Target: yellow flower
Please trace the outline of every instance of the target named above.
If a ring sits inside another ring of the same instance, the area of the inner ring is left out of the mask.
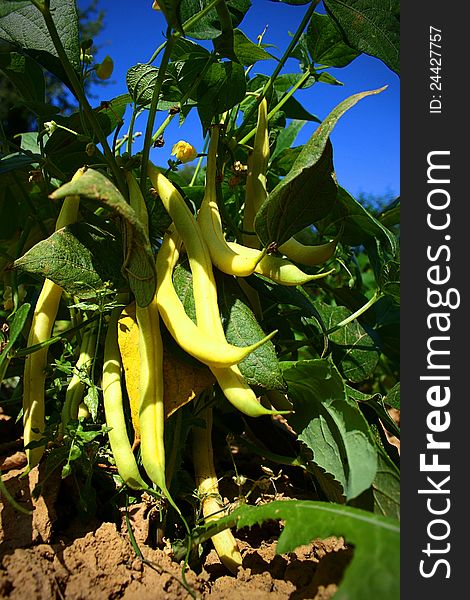
[[[191,161],[196,158],[198,153],[194,147],[190,144],[184,141],[179,141],[173,146],[171,154],[176,156],[177,160],[181,161],[182,163],[186,163]]]

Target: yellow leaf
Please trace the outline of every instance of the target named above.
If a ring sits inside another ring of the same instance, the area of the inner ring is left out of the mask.
[[[215,379],[210,371],[205,365],[197,366],[189,364],[170,350],[164,348],[163,364],[164,396],[165,415],[166,419],[179,408],[192,400],[206,388],[214,383]],[[136,440],[140,439],[140,430],[138,418],[140,393],[139,386],[140,365],[139,346],[139,331],[135,315],[135,301],[124,308],[119,319],[118,340],[123,367],[127,392],[129,399],[132,421]]]
[[[163,364],[164,386],[164,398],[165,414],[167,418],[180,407],[186,404],[195,398],[205,389],[215,383],[215,379],[211,372],[206,366],[201,363],[201,366],[192,366],[174,353],[164,348]]]
[[[135,440],[140,439],[139,411],[140,395],[139,383],[140,367],[139,344],[139,332],[135,315],[135,303],[132,303],[123,309],[118,322],[118,343],[121,355],[127,393],[129,400],[132,422],[134,430]]]

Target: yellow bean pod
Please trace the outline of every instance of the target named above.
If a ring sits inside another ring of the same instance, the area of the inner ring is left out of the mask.
[[[212,408],[206,408],[199,416],[205,420],[205,428],[195,426],[192,431],[193,462],[195,471],[195,477],[198,493],[201,499],[202,512],[206,522],[217,520],[225,515],[218,488],[218,480],[214,465],[211,435],[212,425]],[[236,541],[229,528],[211,537],[212,542],[221,561],[234,575],[242,565],[242,558]]]
[[[287,259],[271,255],[266,255],[257,265],[255,272],[268,278],[282,285],[290,286],[303,285],[309,282],[323,278],[335,271],[335,269],[312,275],[307,274]],[[233,242],[228,242],[236,251],[239,245]],[[250,251],[256,252],[255,249]]]
[[[123,406],[122,389],[122,368],[118,340],[118,321],[121,309],[117,308],[113,312],[109,322],[105,341],[102,382],[103,398],[106,424],[110,429],[108,435],[112,452],[118,472],[124,483],[133,489],[149,489],[140,474],[131,446],[128,436]]]
[[[185,351],[208,366],[219,367],[226,367],[238,363],[268,339],[273,336],[274,332],[265,338],[254,344],[244,347],[238,347],[227,343],[225,339],[220,341],[204,333],[188,316],[174,288],[172,277],[173,271],[179,257],[175,232],[168,231],[164,236],[162,245],[157,255],[156,265],[157,275],[157,286],[156,299],[160,315],[171,335]]]
[[[177,190],[165,176],[149,163],[149,176],[167,211],[170,215],[186,249],[192,273],[193,291],[195,302],[197,326],[209,337],[218,339],[222,343],[227,343],[222,324],[218,307],[216,283],[213,275],[211,259],[197,222]],[[210,367],[227,399],[242,412],[250,416],[258,416],[278,413],[263,407],[257,399],[252,389],[245,381],[237,365],[223,368]]]
[[[219,135],[219,129],[216,125],[212,129],[207,162],[205,192],[197,219],[209,251],[212,262],[218,269],[230,275],[244,277],[253,273],[259,260],[264,256],[265,252],[259,251],[256,256],[252,253],[245,253],[241,250],[236,253],[227,243],[223,232],[221,219],[216,196],[216,160]]]
[[[267,102],[264,97],[258,107],[257,127],[254,141],[253,150],[248,159],[248,172],[246,181],[243,226],[244,231],[254,231],[254,221],[257,212],[267,197],[266,175],[270,153],[269,147],[269,143],[267,111]],[[257,249],[259,246],[259,241],[256,234],[243,234],[243,241],[246,246]]]
[[[23,429],[24,445],[39,441],[44,437],[45,421],[45,371],[47,364],[48,348],[44,348],[27,355],[25,362],[23,384]],[[28,337],[28,347],[45,341],[51,337],[52,328],[55,321],[63,289],[47,278],[44,282],[35,307]],[[76,221],[80,200],[79,196],[67,196],[63,203],[55,227],[56,231]],[[26,449],[27,463],[27,472],[39,463],[46,447],[42,445],[34,448]],[[85,171],[83,167],[75,173],[72,180],[78,179]]]
[[[336,249],[337,243],[337,238],[331,241],[323,244],[315,245],[304,245],[293,237],[292,237],[283,244],[277,249],[289,259],[308,266],[315,266],[324,263],[332,257]]]
[[[73,371],[72,377],[67,388],[65,400],[62,411],[62,427],[64,427],[72,420],[78,420],[79,407],[82,401],[85,387],[83,380],[83,376],[89,373],[94,356],[96,344],[96,329],[93,324],[89,329],[85,330],[82,340],[79,357]]]
[[[143,308],[136,306],[136,318],[139,328],[140,378],[140,395],[139,416],[141,441],[140,443],[142,463],[150,479],[162,490],[166,493],[164,433],[164,423],[165,419],[163,393],[163,346],[160,332],[158,309],[155,298],[147,307]]]

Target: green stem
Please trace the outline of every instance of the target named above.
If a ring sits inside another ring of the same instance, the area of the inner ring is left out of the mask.
[[[174,117],[177,113],[169,113],[163,122],[157,130],[153,135],[151,139],[153,145],[159,136],[162,135],[167,126],[168,126]]]
[[[204,7],[201,11],[194,15],[190,18],[183,24],[183,28],[185,32],[189,31],[209,12],[214,8],[216,8],[223,0],[213,0],[209,4]],[[165,47],[167,42],[166,41],[158,47],[147,62],[146,64],[151,64]],[[173,33],[173,37],[178,38],[183,35],[178,31]]]
[[[305,28],[306,28],[311,17],[314,12],[319,0],[312,0],[299,26],[291,40],[288,47],[284,53],[256,101],[246,115],[244,119],[244,123],[247,123],[256,111],[258,106],[272,89],[276,78],[284,66],[285,63],[290,56]],[[238,131],[239,135],[243,130],[243,123]]]
[[[207,134],[205,139],[204,144],[203,150],[200,156],[198,161],[189,186],[190,187],[194,186],[196,180],[200,170],[205,154],[206,154],[209,141],[209,134]]]
[[[140,183],[142,191],[145,192],[148,164],[150,151],[152,144],[152,135],[157,109],[159,99],[166,71],[169,61],[173,46],[176,41],[176,34],[170,34],[170,28],[167,33],[169,36],[158,72],[158,74],[153,91],[147,122],[142,154],[141,171],[141,178]]]
[[[167,42],[165,41],[158,47],[152,55],[150,59],[148,60],[146,64],[150,64],[157,58],[160,53],[165,47]]]
[[[128,130],[128,134],[126,150],[130,156],[132,152],[132,148],[134,131],[135,122],[137,117],[142,111],[144,109],[137,109],[137,106],[134,104],[133,112],[132,113]]]
[[[119,168],[96,115],[90,105],[77,75],[67,56],[47,3],[40,9],[53,43],[63,67],[75,94],[93,130],[101,144],[109,165],[114,175],[117,184],[121,191],[126,190],[124,178]]]
[[[180,100],[179,103],[181,107],[182,107],[197,87],[207,71],[207,70],[213,62],[216,53],[211,53],[202,70],[196,78],[190,88]],[[156,141],[158,137],[162,135],[166,128],[171,122],[177,113],[169,113],[156,132],[153,135],[151,139],[152,144]]]
[[[311,75],[310,71],[308,69],[302,76],[296,84],[285,94],[274,108],[268,113],[267,118],[268,121],[276,114],[292,96],[307,80]],[[246,144],[256,133],[257,128],[255,127],[246,135],[240,140],[239,145]]]
[[[348,317],[327,331],[328,335],[332,334],[356,319],[366,312],[370,308],[382,297],[382,292],[379,290],[377,290],[368,302]]]
[[[209,12],[214,8],[216,8],[223,0],[213,0],[208,4],[199,12],[194,15],[190,18],[183,24],[183,28],[185,32],[189,31]],[[175,32],[175,36],[180,37],[182,34],[179,32]]]
[[[60,341],[66,337],[74,334],[95,320],[98,319],[99,315],[94,315],[80,324],[75,327],[70,328],[57,335],[37,344],[32,345],[22,349],[16,351],[11,354],[10,358],[15,358],[24,357],[30,354],[40,350]]]

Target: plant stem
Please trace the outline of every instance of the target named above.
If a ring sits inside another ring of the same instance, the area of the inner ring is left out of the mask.
[[[126,189],[124,178],[119,168],[97,117],[89,103],[83,88],[75,71],[68,58],[49,9],[47,2],[44,7],[39,9],[43,16],[49,33],[60,60],[76,96],[96,136],[101,144],[109,166],[112,171],[118,186],[121,191],[125,191]]]
[[[377,290],[367,303],[360,308],[348,317],[327,331],[328,335],[332,334],[356,319],[366,312],[370,308],[382,297],[382,292],[379,290]]]
[[[154,52],[151,57],[147,62],[146,64],[150,64],[157,58],[160,53],[165,47],[167,42],[166,43],[166,39]]]
[[[155,142],[160,135],[162,135],[167,126],[168,126],[177,113],[169,113],[165,119],[157,130],[153,135],[151,139],[153,144]]]
[[[200,170],[203,159],[207,151],[207,149],[210,137],[208,133],[205,138],[203,150],[200,156],[194,172],[190,183],[189,186],[190,187],[194,186],[196,180]]]
[[[311,75],[310,71],[308,69],[302,76],[296,84],[285,94],[274,108],[268,113],[267,118],[268,121],[280,110],[289,99],[307,80]],[[247,143],[256,133],[257,128],[255,127],[246,135],[240,140],[239,144],[242,145]]]
[[[185,32],[189,31],[209,12],[214,8],[216,8],[223,0],[213,0],[208,4],[199,12],[194,15],[190,18],[183,24],[183,28]],[[175,37],[180,37],[182,34],[179,32],[175,32]]]
[[[137,107],[134,103],[134,105],[128,130],[128,134],[126,150],[131,156],[132,150],[133,139],[134,131],[135,121],[137,117],[144,109],[137,109]]]
[[[261,102],[273,88],[274,82],[287,61],[306,27],[320,0],[312,0],[298,28],[292,38],[290,43],[273,72],[269,78],[262,91],[253,105],[247,113],[244,119],[244,122],[238,131],[238,136],[243,130],[243,124],[248,122],[255,112],[258,106]]]
[[[164,52],[158,72],[158,74],[153,91],[146,127],[143,150],[142,152],[141,175],[140,185],[143,192],[145,191],[147,172],[150,150],[152,143],[152,135],[160,94],[173,46],[176,41],[176,34],[170,34],[170,27],[167,32],[168,37]]]
[[[196,78],[190,88],[179,101],[180,106],[183,107],[185,103],[191,96],[197,87],[215,58],[215,53],[211,53],[202,70]],[[153,135],[151,139],[153,144],[161,134],[162,135],[166,128],[170,123],[177,113],[169,113],[163,122],[158,129]]]
[[[22,349],[12,352],[10,358],[16,358],[23,357],[27,356],[27,355],[48,347],[53,344],[60,341],[68,336],[77,332],[95,320],[98,319],[99,315],[94,315],[80,324],[74,327],[68,329],[57,335],[37,344],[32,345]]]
[[[213,0],[213,1],[206,6],[206,7],[189,19],[183,24],[183,29],[188,32],[204,15],[214,8],[218,6],[222,0]],[[151,64],[165,47],[167,42],[166,41],[158,47],[154,52],[151,57],[146,64]],[[182,34],[177,31],[173,33],[174,37],[179,38]]]

